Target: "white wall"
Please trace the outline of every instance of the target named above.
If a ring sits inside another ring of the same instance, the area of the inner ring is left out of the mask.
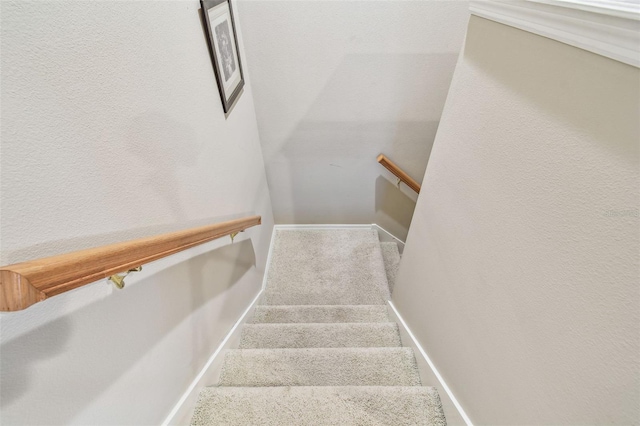
[[[415,195],[410,190],[400,191],[395,187],[395,181],[375,160],[379,153],[385,153],[418,181],[423,176],[468,18],[467,1],[265,1],[241,0],[237,3],[245,37],[245,48],[254,85],[254,97],[267,174],[277,223],[377,223],[402,239],[406,236],[415,204]]]
[[[0,421],[4,424],[160,424],[260,288],[273,221],[257,128],[250,80],[231,114],[225,119],[195,0],[167,2],[67,1],[29,3],[18,1],[1,1],[2,71],[1,220],[0,231],[2,264],[223,220],[249,214],[262,214],[263,225],[241,234],[231,246],[228,237],[148,265],[128,281],[125,290],[117,291],[103,280],[20,311],[0,314],[1,328],[0,364],[1,368]]]
[[[639,214],[640,70],[568,45],[472,16],[463,52],[458,62],[410,230],[393,297],[394,302],[475,424],[637,424],[640,420],[640,379]]]

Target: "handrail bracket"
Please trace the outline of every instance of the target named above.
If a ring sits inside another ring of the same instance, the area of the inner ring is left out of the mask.
[[[139,272],[142,270],[142,266],[138,266],[138,267],[130,269],[125,273],[121,275],[122,274],[115,274],[109,277],[108,280],[112,282],[118,289],[123,289],[125,285],[125,279],[130,273],[135,272]]]

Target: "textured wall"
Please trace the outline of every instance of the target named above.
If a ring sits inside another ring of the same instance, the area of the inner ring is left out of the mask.
[[[583,50],[472,16],[464,49],[457,66],[408,238],[393,297],[399,309],[475,424],[637,424],[640,420],[640,398],[639,223],[639,154],[640,70]]]
[[[423,176],[468,18],[468,3],[461,1],[261,1],[240,0],[238,6],[245,36],[245,46],[254,86],[254,96],[261,140],[276,223],[377,223],[404,240],[415,205],[415,196],[410,190],[400,191],[395,187],[395,180],[374,161],[382,151],[419,181]]]
[[[114,291],[104,280],[17,313],[1,314],[0,381],[0,421],[4,424],[160,424],[260,287],[273,220],[249,83],[230,116],[225,120],[198,12],[198,1],[164,2],[68,1],[40,2],[2,1],[1,162],[1,260],[3,264],[216,221],[245,214],[262,214],[264,224],[240,236],[232,247],[227,238],[145,266],[143,272],[131,278],[123,291]]]

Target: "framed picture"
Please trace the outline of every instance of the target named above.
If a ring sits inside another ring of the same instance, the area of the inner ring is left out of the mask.
[[[244,85],[244,80],[240,60],[239,50],[236,35],[231,6],[228,0],[200,0],[205,21],[211,55],[218,86],[223,106],[224,112],[227,113],[241,92]]]

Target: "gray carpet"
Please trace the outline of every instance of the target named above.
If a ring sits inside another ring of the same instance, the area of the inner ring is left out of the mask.
[[[217,425],[222,424],[230,426],[260,425],[271,426],[297,425],[304,426],[347,426],[364,425],[407,426],[446,425],[437,391],[431,387],[368,387],[364,386],[352,387],[340,387],[323,386],[315,387],[240,388],[230,387],[213,387],[205,388],[200,395],[198,407],[193,419],[193,425]]]
[[[193,426],[220,425],[446,425],[439,397],[436,388],[422,387],[413,350],[402,347],[397,324],[390,322],[386,305],[400,260],[397,248],[380,243],[376,232],[368,229],[343,229],[339,230],[278,230],[275,235],[271,264],[267,273],[267,287],[250,320],[244,325],[238,349],[227,350],[218,385],[202,389],[192,420]]]
[[[273,305],[367,305],[384,304],[390,297],[379,240],[376,231],[368,229],[345,229],[341,230],[280,230],[275,233],[274,247],[264,296],[262,304]]]
[[[401,258],[398,247],[397,243],[393,242],[381,242],[381,249],[387,278],[389,286],[390,293],[392,293],[395,285],[396,278],[400,263]]]
[[[225,386],[399,386],[420,386],[420,380],[413,351],[409,348],[384,348],[351,348],[255,349],[231,350],[226,353],[219,384]]]

